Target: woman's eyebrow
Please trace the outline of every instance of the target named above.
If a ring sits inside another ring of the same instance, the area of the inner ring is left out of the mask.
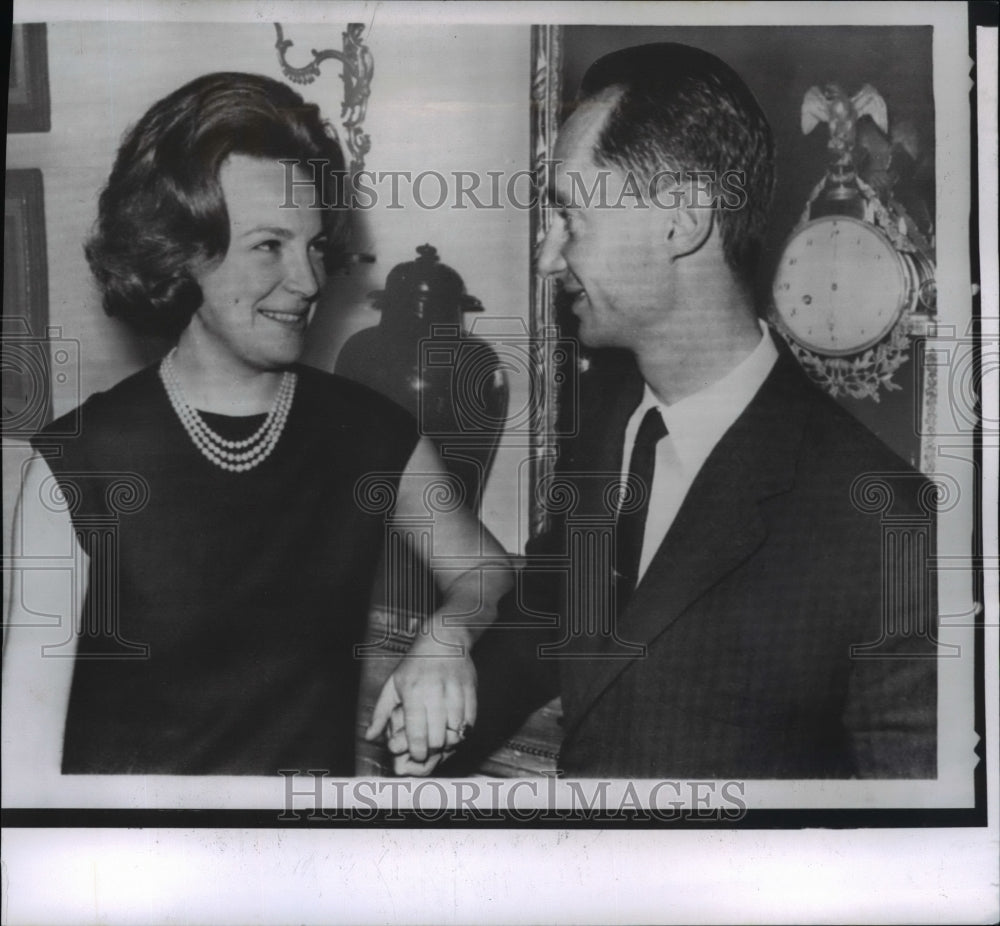
[[[294,237],[294,232],[286,228],[279,226],[260,225],[252,228],[242,233],[239,237],[243,238],[260,233],[266,233],[284,239],[290,239]]]

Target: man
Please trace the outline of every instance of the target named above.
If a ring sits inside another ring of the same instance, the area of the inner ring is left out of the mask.
[[[709,54],[680,45],[661,44],[623,50],[600,59],[584,77],[581,101],[563,127],[556,146],[553,193],[557,214],[539,255],[540,271],[557,279],[579,321],[579,338],[588,348],[624,348],[635,360],[633,374],[614,381],[602,377],[582,386],[579,435],[561,452],[557,475],[574,499],[532,545],[520,587],[475,650],[479,687],[478,724],[445,773],[470,770],[535,707],[561,694],[564,736],[558,768],[570,776],[741,778],[932,777],[936,774],[936,670],[929,575],[909,575],[924,611],[903,616],[925,632],[902,633],[885,623],[896,613],[884,594],[899,564],[883,551],[881,518],[865,504],[865,485],[880,486],[891,498],[888,513],[932,524],[916,498],[928,485],[805,377],[790,354],[779,350],[756,313],[750,287],[773,185],[773,143],[766,119],[749,89],[729,67]],[[598,552],[587,561],[574,551],[589,545]]]

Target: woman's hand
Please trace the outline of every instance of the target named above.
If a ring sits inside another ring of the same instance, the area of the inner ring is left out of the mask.
[[[431,631],[420,634],[382,688],[365,735],[367,740],[375,740],[387,731],[387,745],[396,758],[394,764],[396,774],[427,775],[464,737],[476,718],[476,676],[467,635],[451,631],[442,633],[439,615],[430,622]]]
[[[387,742],[395,757],[396,774],[426,775],[463,740],[476,719],[476,673],[471,657],[471,647],[478,634],[496,618],[497,602],[512,586],[510,563],[500,544],[461,503],[461,484],[446,471],[433,444],[424,437],[417,444],[400,479],[393,519],[403,524],[433,520],[432,549],[417,552],[432,571],[440,596],[440,606],[426,624],[380,693],[365,738],[374,741],[388,729]]]

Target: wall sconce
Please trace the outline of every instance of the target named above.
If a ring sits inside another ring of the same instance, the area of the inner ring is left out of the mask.
[[[320,51],[311,48],[312,61],[297,67],[288,62],[286,53],[295,43],[285,38],[282,24],[275,22],[277,40],[275,45],[281,68],[287,79],[296,84],[310,84],[320,76],[320,66],[325,60],[335,59],[342,63],[341,79],[344,87],[340,110],[345,143],[350,159],[348,167],[350,177],[354,178],[364,167],[364,160],[371,147],[371,137],[362,130],[374,71],[373,55],[362,39],[364,24],[351,22],[342,34],[342,51],[327,49]],[[376,259],[372,253],[354,252],[344,255],[347,264],[374,263]]]
[[[275,46],[283,73],[292,83],[311,84],[320,74],[320,64],[329,59],[339,60],[343,66],[341,76],[345,90],[341,104],[341,118],[345,134],[346,146],[351,157],[349,172],[353,176],[364,167],[364,159],[371,146],[370,136],[362,130],[374,69],[372,53],[362,40],[363,23],[351,23],[342,34],[343,51],[328,49],[322,51],[310,50],[314,60],[300,67],[293,66],[287,61],[286,52],[294,43],[285,37],[280,23],[275,23],[277,38]]]

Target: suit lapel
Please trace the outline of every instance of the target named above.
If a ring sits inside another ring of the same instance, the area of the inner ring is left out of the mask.
[[[616,625],[619,639],[628,643],[648,645],[670,627],[688,607],[755,552],[766,539],[767,529],[758,505],[764,499],[788,490],[792,484],[805,421],[802,389],[811,389],[794,360],[782,354],[761,389],[709,456],[688,493],[668,533]],[[573,686],[581,693],[579,720],[609,685],[633,663],[629,658],[599,658],[576,662],[572,671],[586,675]],[[609,656],[614,643],[607,640]]]

